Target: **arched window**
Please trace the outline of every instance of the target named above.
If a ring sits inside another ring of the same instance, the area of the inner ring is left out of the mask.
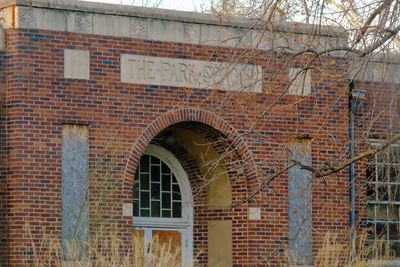
[[[181,191],[179,185],[175,176],[167,164],[155,156],[146,154],[141,157],[139,166],[135,178],[135,189],[134,193],[135,199],[135,203],[134,216],[141,217],[166,218],[182,218],[182,204]]]
[[[193,206],[192,193],[187,175],[180,163],[169,151],[161,147],[154,145],[149,145],[144,154],[141,158],[135,175],[134,192],[134,213],[133,223],[136,230],[143,232],[143,243],[150,244],[156,235],[169,236],[175,240],[180,249],[182,249],[182,265],[187,266],[191,265],[193,254]]]

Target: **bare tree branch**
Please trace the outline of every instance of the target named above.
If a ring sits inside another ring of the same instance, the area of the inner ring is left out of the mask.
[[[347,167],[351,164],[367,157],[373,156],[374,155],[384,150],[390,146],[391,145],[400,141],[400,134],[396,135],[392,138],[388,140],[381,145],[379,147],[370,149],[357,155],[356,157],[345,160],[344,162],[337,166],[330,166],[327,168],[315,169],[309,166],[302,165],[300,162],[296,162],[296,164],[301,166],[302,169],[305,169],[310,171],[314,173],[316,177],[325,177],[334,173],[336,173],[342,170]]]
[[[356,44],[360,41],[367,31],[371,24],[378,15],[386,8],[390,6],[393,1],[394,0],[385,0],[379,7],[375,9],[371,15],[369,16],[364,24],[360,29],[360,31],[356,38],[355,43]]]

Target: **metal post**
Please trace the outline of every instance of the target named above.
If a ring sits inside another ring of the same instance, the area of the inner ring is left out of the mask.
[[[350,194],[350,199],[351,211],[350,215],[351,231],[351,252],[352,262],[354,262],[356,258],[356,234],[355,223],[356,225],[355,218],[355,166],[354,162],[350,164],[349,172]],[[351,97],[350,106],[351,106],[350,113],[349,137],[350,139],[350,158],[354,158],[355,154],[354,143],[354,121],[355,113],[353,108],[354,106],[354,101]]]
[[[355,116],[362,104],[365,98],[365,91],[361,90],[352,90],[355,88],[350,88],[349,110],[350,114],[349,121],[349,131],[350,147],[349,147],[351,159],[355,157]],[[352,262],[354,263],[356,259],[356,224],[355,193],[355,164],[356,163],[352,162],[349,167],[349,172],[350,194],[350,202],[351,210],[350,214],[351,232],[351,254]]]

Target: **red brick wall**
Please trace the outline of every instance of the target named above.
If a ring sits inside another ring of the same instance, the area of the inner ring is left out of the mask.
[[[9,172],[7,178],[10,205],[9,228],[10,266],[16,266],[31,258],[31,241],[25,231],[25,224],[29,223],[35,242],[39,243],[44,232],[59,240],[61,221],[61,128],[63,124],[89,124],[90,170],[90,215],[92,228],[101,223],[117,225],[120,236],[129,241],[133,220],[122,216],[122,202],[132,201],[132,181],[137,159],[154,136],[165,127],[190,118],[190,113],[183,115],[185,109],[198,110],[207,115],[193,115],[192,120],[208,124],[225,135],[234,144],[240,156],[250,163],[245,172],[248,191],[256,190],[274,171],[279,171],[286,162],[285,143],[291,138],[308,135],[312,138],[312,160],[315,167],[322,167],[325,161],[334,162],[343,157],[347,142],[347,80],[337,74],[347,69],[344,61],[332,58],[321,58],[312,63],[313,93],[308,97],[284,96],[278,100],[270,112],[251,127],[259,114],[275,102],[287,84],[288,65],[300,66],[310,57],[302,56],[292,61],[284,54],[257,53],[249,62],[264,65],[265,93],[257,94],[129,84],[120,83],[120,54],[128,54],[222,61],[229,60],[230,50],[204,46],[168,43],[112,37],[44,31],[7,30],[7,54],[9,58],[5,60],[7,80],[7,113],[9,124]],[[262,208],[262,221],[246,221],[246,203],[230,211],[207,211],[199,207],[195,209],[195,220],[199,221],[208,218],[225,218],[234,220],[234,261],[236,265],[276,264],[285,258],[284,247],[287,242],[287,174],[276,179],[250,203]],[[327,177],[327,186],[319,178],[313,182],[313,220],[314,250],[317,251],[321,243],[321,235],[328,231],[337,232],[344,243],[348,240],[348,208],[347,171]],[[63,79],[63,52],[64,48],[89,50],[91,55],[90,81]],[[205,247],[201,237],[207,230],[199,227],[195,237],[195,247]],[[239,186],[233,196],[238,199],[251,192],[244,192]],[[158,120],[167,113],[173,115],[166,121]],[[206,256],[200,260],[206,263]]]
[[[5,64],[7,56],[3,54],[0,54],[0,61],[3,64],[0,64],[0,264],[7,264],[7,251],[8,237],[7,214],[8,209],[7,200],[8,198],[6,189],[7,185],[6,181],[7,169],[7,153],[8,149],[6,141],[7,126],[6,101],[6,89]]]

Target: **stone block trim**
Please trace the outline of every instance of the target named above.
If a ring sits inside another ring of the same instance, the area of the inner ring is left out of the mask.
[[[64,52],[64,78],[71,79],[81,79],[90,80],[90,52],[81,50],[65,49]]]
[[[291,95],[303,96],[307,96],[311,94],[311,83],[312,85],[311,76],[311,69],[305,70],[298,68],[290,68],[289,71],[289,75],[288,80],[290,85],[288,89],[288,94]]]
[[[254,220],[252,221],[257,220],[255,221],[260,220],[261,220],[261,209],[257,207],[249,207],[248,210],[248,219],[250,220]]]

